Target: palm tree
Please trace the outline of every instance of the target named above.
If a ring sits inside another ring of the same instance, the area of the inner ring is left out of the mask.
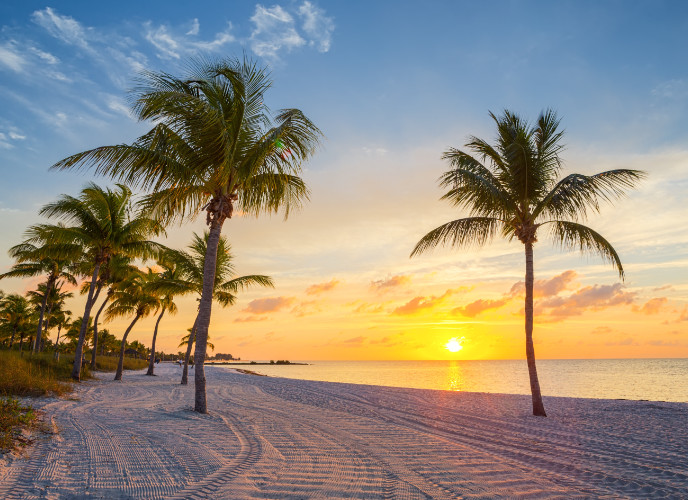
[[[35,314],[30,302],[24,297],[18,294],[10,294],[3,297],[0,303],[0,320],[7,325],[12,331],[8,349],[12,348],[17,333],[19,333],[22,342],[25,335],[27,326],[31,323]],[[21,342],[20,343],[20,351],[21,349]]]
[[[601,201],[610,201],[623,195],[626,189],[632,188],[644,175],[642,171],[623,169],[612,170],[589,176],[574,173],[560,179],[563,130],[559,130],[559,121],[555,112],[548,110],[540,115],[536,125],[532,126],[508,110],[498,117],[490,113],[497,126],[497,141],[494,146],[479,138],[471,137],[466,146],[474,155],[452,148],[443,154],[443,159],[448,160],[452,168],[440,177],[440,186],[449,190],[442,198],[448,200],[456,206],[469,209],[469,217],[454,220],[431,231],[420,240],[410,255],[420,254],[441,244],[462,247],[472,244],[484,245],[499,233],[511,240],[515,237],[524,244],[526,257],[525,296],[525,318],[526,352],[534,415],[546,416],[537,375],[533,342],[533,248],[539,228],[548,229],[554,240],[563,247],[600,255],[618,270],[620,278],[624,279],[624,271],[618,255],[610,243],[599,234],[580,222],[586,220],[589,211],[599,212]]]
[[[151,345],[151,349],[148,369],[146,375],[153,376],[155,363],[155,351],[157,335],[160,321],[167,310],[171,314],[176,314],[177,307],[173,300],[175,292],[159,292],[155,289],[157,284],[179,279],[177,266],[168,262],[162,261],[158,263],[164,268],[161,273],[154,273],[149,269],[148,285],[149,289],[153,294],[158,293],[160,304],[160,313],[156,321]]]
[[[81,254],[82,249],[73,244],[57,244],[49,238],[37,237],[30,231],[26,233],[34,242],[26,241],[10,248],[8,254],[18,262],[7,272],[0,275],[0,279],[11,277],[32,277],[46,274],[46,292],[40,305],[36,339],[33,348],[34,352],[40,352],[44,317],[48,297],[59,278],[76,286],[75,270],[73,262]]]
[[[132,259],[121,255],[113,254],[101,267],[93,302],[95,303],[100,292],[104,286],[108,286],[108,291],[94,318],[94,329],[92,349],[90,364],[91,369],[95,371],[96,365],[96,355],[99,341],[98,324],[100,315],[112,297],[115,288],[133,274],[139,272],[138,268],[131,264]],[[83,294],[87,293],[90,287],[90,283],[84,283],[81,292]]]
[[[139,88],[135,89],[133,111],[140,120],[153,120],[157,122],[153,129],[130,145],[101,147],[66,158],[52,166],[59,169],[93,166],[97,172],[153,191],[147,198],[149,206],[166,219],[194,217],[204,210],[210,233],[204,265],[204,282],[197,323],[195,390],[195,411],[207,412],[204,363],[211,311],[217,246],[224,223],[238,207],[246,216],[277,212],[283,208],[285,214],[308,198],[308,189],[300,176],[302,162],[312,155],[320,137],[319,129],[298,109],[286,109],[278,112],[273,121],[263,96],[271,84],[267,72],[247,59],[197,63],[187,78],[182,79],[163,73],[144,72]]]
[[[189,252],[173,250],[166,253],[165,259],[175,266],[178,276],[152,285],[157,291],[178,295],[197,294],[198,298],[202,297],[204,282],[204,267],[210,235],[206,230],[202,238],[194,232],[192,242],[188,248]],[[216,267],[214,275],[213,297],[223,308],[233,305],[237,300],[236,294],[253,286],[275,287],[271,277],[263,275],[250,275],[236,277],[231,248],[225,237],[220,235],[216,255]],[[190,341],[186,342],[187,348],[182,375],[181,384],[185,386],[188,382],[188,366],[192,347],[196,339],[197,319],[190,332]]]
[[[102,188],[92,183],[85,187],[78,198],[63,194],[58,200],[43,207],[39,214],[49,217],[57,217],[76,224],[72,227],[42,224],[32,226],[29,230],[29,242],[33,243],[41,238],[50,238],[57,243],[79,245],[84,253],[91,259],[91,279],[79,337],[76,348],[72,377],[76,380],[80,380],[83,347],[100,269],[113,255],[118,254],[129,257],[150,257],[164,247],[147,239],[148,237],[162,233],[163,229],[159,222],[145,216],[140,212],[130,216],[133,208],[131,201],[132,192],[127,186],[117,184],[116,189]]]
[[[63,328],[69,325],[71,321],[71,311],[64,310],[60,308],[60,309],[52,314],[52,324],[58,328],[56,340],[54,346],[54,357],[56,360],[59,359],[60,346],[60,336],[62,328]]]
[[[132,276],[113,292],[113,299],[106,311],[106,321],[118,317],[134,316],[123,336],[120,348],[119,360],[116,374],[114,380],[122,380],[124,352],[126,348],[126,340],[130,332],[138,320],[149,315],[160,308],[160,300],[154,293],[150,292],[147,286],[146,276],[143,272]]]
[[[48,339],[48,331],[50,327],[50,323],[53,313],[61,310],[64,306],[66,299],[74,297],[72,292],[61,292],[64,282],[58,281],[48,289],[48,283],[38,285],[37,290],[27,292],[27,296],[37,309],[38,313],[45,311],[42,333],[40,336],[40,340],[35,343],[39,346],[35,351],[41,351],[44,339]]]

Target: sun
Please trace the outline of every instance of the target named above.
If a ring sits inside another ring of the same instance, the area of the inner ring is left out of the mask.
[[[449,350],[449,351],[454,353],[459,351],[463,349],[462,343],[464,340],[464,336],[459,339],[455,338],[457,337],[452,337],[454,338],[449,339],[445,345],[445,349]]]

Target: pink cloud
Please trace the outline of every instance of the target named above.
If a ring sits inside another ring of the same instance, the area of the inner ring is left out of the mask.
[[[534,298],[556,296],[561,292],[571,288],[570,286],[578,275],[574,270],[568,270],[550,279],[535,280],[534,285]],[[510,291],[511,295],[525,294],[525,283],[521,281],[514,284]]]
[[[509,297],[503,297],[505,298],[494,300],[486,299],[479,299],[462,307],[458,307],[452,310],[452,314],[460,314],[467,317],[473,317],[487,310],[500,308],[507,304],[512,299]]]
[[[341,282],[333,278],[331,281],[323,283],[315,284],[311,285],[306,289],[305,293],[309,295],[319,294],[333,289]]]
[[[571,316],[580,315],[587,310],[597,311],[619,305],[631,305],[635,299],[636,294],[633,292],[625,292],[620,282],[613,285],[595,285],[582,288],[570,295],[565,297],[557,296],[538,301],[535,306],[539,313],[544,313],[554,318],[562,319]]]
[[[452,289],[448,289],[442,296],[432,296],[427,298],[422,296],[418,296],[412,299],[405,304],[395,309],[391,314],[400,315],[407,315],[414,314],[420,311],[432,309],[442,303],[449,296],[454,292]]]
[[[640,307],[634,305],[633,309],[635,312],[639,312],[643,314],[650,315],[658,314],[668,301],[667,297],[661,297],[659,298],[653,298],[648,301]]]
[[[379,292],[383,292],[389,289],[398,287],[409,283],[411,280],[410,276],[404,275],[398,275],[387,278],[371,282],[371,289]]]
[[[265,314],[265,313],[278,311],[289,306],[295,302],[294,297],[269,297],[271,298],[256,299],[250,302],[243,311],[252,314]]]

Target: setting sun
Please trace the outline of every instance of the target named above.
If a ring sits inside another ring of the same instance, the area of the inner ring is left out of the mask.
[[[464,337],[457,339],[456,337],[452,337],[454,338],[449,339],[447,343],[445,345],[445,349],[449,350],[451,352],[457,352],[463,349],[462,343],[464,339]]]

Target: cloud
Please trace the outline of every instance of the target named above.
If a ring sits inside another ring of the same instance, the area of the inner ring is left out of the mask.
[[[306,1],[299,8],[298,12],[303,20],[303,30],[310,37],[309,45],[315,47],[320,52],[325,52],[329,51],[331,44],[331,37],[335,27],[332,18],[326,16],[323,10]]]
[[[233,26],[229,23],[226,31],[218,32],[212,40],[206,41],[192,39],[197,33],[193,33],[194,29],[186,32],[177,34],[173,28],[164,24],[156,27],[149,21],[144,24],[145,31],[144,38],[154,46],[158,52],[158,56],[164,59],[181,59],[182,57],[196,54],[200,52],[208,51],[212,52],[221,50],[224,46],[237,40],[231,32]]]
[[[395,309],[391,314],[398,315],[409,315],[417,313],[421,311],[432,309],[439,305],[455,291],[450,289],[441,296],[432,296],[427,298],[422,296],[418,296],[412,299],[405,304]]]
[[[270,298],[256,299],[251,301],[243,311],[252,314],[264,314],[270,312],[275,312],[292,305],[296,300],[292,297],[272,297]]]
[[[651,315],[658,314],[668,301],[667,297],[662,297],[658,298],[653,298],[648,301],[640,307],[636,306],[633,307],[633,310],[642,314]]]
[[[535,298],[542,297],[550,297],[558,295],[561,292],[570,288],[569,285],[572,284],[577,276],[576,272],[572,270],[568,270],[550,279],[535,280],[533,293]],[[514,284],[511,289],[510,294],[513,295],[521,294],[525,293],[525,283],[521,281]]]
[[[383,311],[385,307],[381,304],[363,303],[354,309],[354,312],[361,313],[379,313]]]
[[[568,296],[562,297],[558,296],[549,298],[536,302],[535,306],[538,311],[538,315],[544,313],[557,320],[571,316],[580,315],[586,310],[599,311],[611,307],[619,305],[629,305],[633,303],[636,295],[634,292],[625,292],[620,282],[613,285],[598,285],[588,286],[580,289]]]
[[[673,79],[661,83],[653,88],[651,92],[653,96],[668,99],[679,99],[688,97],[688,82],[681,79]]]
[[[20,53],[14,41],[10,41],[0,46],[0,63],[18,73],[23,72],[26,65],[25,57]]]
[[[375,281],[372,281],[370,285],[372,289],[379,292],[383,292],[389,289],[398,287],[409,283],[411,280],[410,276],[404,275],[398,275]]]
[[[505,298],[494,300],[489,300],[479,299],[462,307],[458,307],[452,310],[452,314],[460,314],[467,317],[473,317],[487,310],[496,309],[502,307],[511,301],[511,297],[503,297]]]
[[[323,10],[306,1],[297,9],[295,13],[301,21],[301,32],[299,32],[295,17],[288,12],[286,8],[279,5],[267,7],[257,3],[253,16],[250,18],[254,28],[249,39],[250,47],[258,56],[275,59],[280,51],[288,52],[304,46],[312,47],[323,53],[329,51],[331,44],[331,37],[334,30],[334,23],[332,18],[326,16]]]
[[[92,30],[91,28],[85,28],[77,21],[73,17],[59,15],[51,7],[47,7],[43,10],[35,11],[32,15],[33,21],[45,29],[53,36],[68,44],[77,46],[87,51],[92,52],[93,50],[88,42],[89,34]]]
[[[594,328],[591,333],[594,334],[606,334],[610,333],[614,330],[613,329],[607,326],[601,326]]]
[[[192,21],[192,25],[189,31],[186,32],[186,35],[198,35],[200,30],[200,24],[198,19],[194,18]]]
[[[264,321],[268,319],[268,316],[264,316],[256,315],[252,316],[237,317],[233,321],[238,323],[245,322],[253,322]]]
[[[362,336],[356,336],[358,337],[354,337],[339,341],[339,343],[353,346],[356,345],[361,345],[366,342],[366,338]]]
[[[333,278],[331,281],[323,283],[315,284],[311,285],[306,289],[305,293],[309,295],[316,295],[333,289],[341,282]]]
[[[316,301],[304,301],[295,306],[290,312],[300,317],[308,315],[315,314],[321,311],[321,309]]]

